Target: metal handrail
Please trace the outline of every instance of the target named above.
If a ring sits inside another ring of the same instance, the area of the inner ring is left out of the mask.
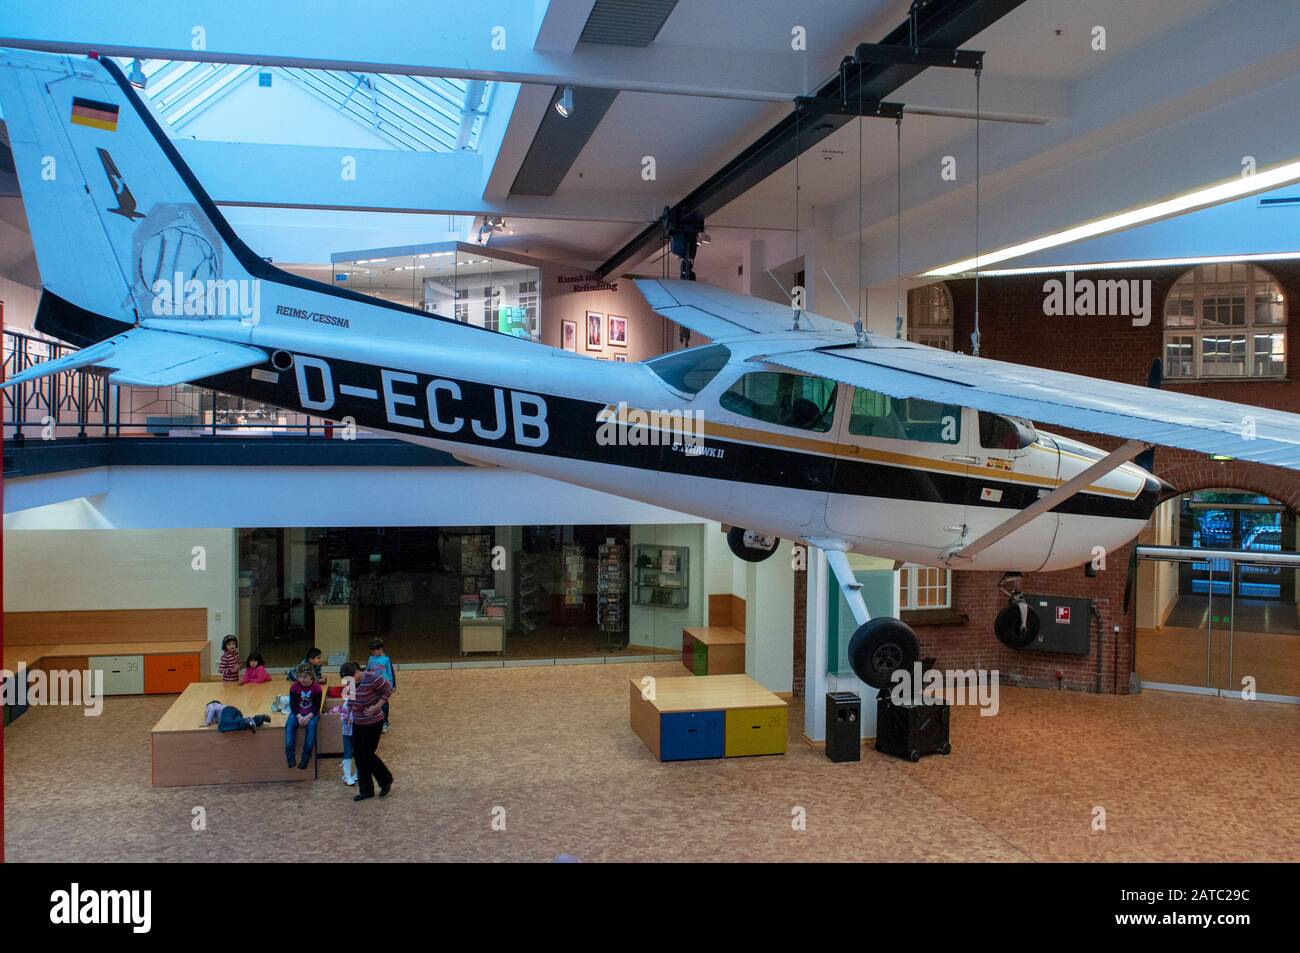
[[[0,392],[0,422],[6,437],[20,443],[30,436],[74,436],[135,437],[189,431],[218,435],[247,436],[250,429],[326,437],[333,423],[303,414],[269,409],[268,405],[248,405],[247,411],[292,418],[273,422],[253,422],[231,419],[241,413],[240,408],[219,408],[217,391],[185,385],[163,388],[134,388],[110,384],[104,375],[87,369],[76,369],[25,382]],[[79,350],[67,344],[20,331],[4,329],[1,368],[5,380],[35,364],[62,357]]]
[[[1167,559],[1181,561],[1207,562],[1213,560],[1221,560],[1233,563],[1249,563],[1300,566],[1300,553],[1270,552],[1259,552],[1240,550],[1206,549],[1170,546],[1138,545],[1137,552],[1139,559]]]

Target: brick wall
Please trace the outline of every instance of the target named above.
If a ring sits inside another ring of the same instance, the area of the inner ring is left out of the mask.
[[[1186,267],[1081,273],[1089,279],[1151,279],[1151,323],[1145,327],[1134,327],[1130,317],[1056,317],[1044,315],[1044,282],[1061,274],[980,280],[981,356],[1144,386],[1153,360],[1162,356],[1164,333],[1162,315],[1166,293]],[[1019,651],[1003,647],[993,633],[993,619],[1007,602],[997,589],[998,573],[954,572],[953,607],[968,617],[961,625],[916,625],[923,656],[935,656],[941,668],[997,668],[1008,683],[1093,691],[1097,680],[1096,633],[1092,654],[1086,657]],[[1127,693],[1133,658],[1135,604],[1123,613],[1122,603],[1131,547],[1108,554],[1106,571],[1089,580],[1080,569],[1024,576],[1023,591],[1092,599],[1102,614],[1101,691]],[[1300,481],[1292,471],[1236,461],[1219,462],[1191,452],[1160,447],[1155,458],[1155,471],[1181,492],[1214,487],[1230,487],[1263,493],[1300,512]],[[1300,365],[1300,262],[1260,263],[1280,282],[1288,304],[1288,380],[1169,383],[1167,389],[1300,413],[1300,387],[1295,382]],[[948,281],[954,304],[954,340],[958,350],[969,352],[974,310],[974,280]],[[796,580],[796,684],[803,687],[804,580]],[[1115,438],[1045,427],[1109,450],[1120,444]]]

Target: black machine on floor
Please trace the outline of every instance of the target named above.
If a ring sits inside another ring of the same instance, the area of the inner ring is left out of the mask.
[[[951,706],[945,702],[894,704],[888,691],[881,689],[877,696],[876,750],[915,762],[923,755],[937,753],[946,755],[952,752],[949,736]]]

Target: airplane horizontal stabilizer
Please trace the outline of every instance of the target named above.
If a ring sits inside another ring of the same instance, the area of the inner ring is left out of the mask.
[[[31,366],[3,382],[0,387],[10,387],[56,373],[90,367],[106,372],[110,383],[146,387],[163,387],[190,382],[266,362],[268,355],[261,349],[234,343],[179,333],[138,327],[63,357]]]

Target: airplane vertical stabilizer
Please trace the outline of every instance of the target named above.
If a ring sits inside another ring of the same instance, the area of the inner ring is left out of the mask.
[[[147,104],[142,101],[116,64],[109,61],[13,50],[0,50],[0,96],[43,287],[70,303],[113,320],[130,323],[154,317],[249,318],[255,286],[243,262],[252,257],[185,166]]]

